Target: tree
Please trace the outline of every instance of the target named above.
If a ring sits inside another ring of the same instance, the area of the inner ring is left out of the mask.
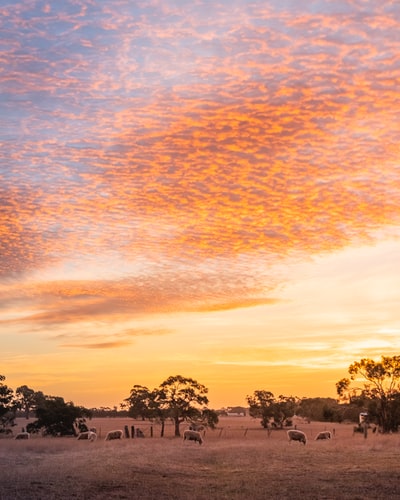
[[[400,424],[400,410],[399,406],[400,396],[400,356],[396,356],[390,357],[382,356],[380,361],[375,361],[368,358],[364,358],[350,365],[348,371],[350,375],[350,379],[346,378],[340,380],[336,385],[338,395],[342,398],[347,397],[351,401],[357,398],[361,398],[366,402],[370,416],[375,417],[383,432],[390,432],[397,431]],[[363,387],[358,387],[352,388],[351,383],[358,380],[363,380]]]
[[[147,418],[151,418],[152,414],[151,408],[154,397],[152,393],[147,387],[139,385],[134,385],[130,392],[130,396],[124,400],[124,405],[128,404],[128,416],[135,419],[140,418],[144,420]]]
[[[246,398],[250,408],[249,412],[252,417],[261,419],[261,426],[268,429],[270,420],[273,419],[274,424],[278,427],[282,428],[289,419],[294,416],[297,404],[297,398],[290,396],[279,395],[277,399],[272,392],[263,390],[255,390],[253,395]]]
[[[14,398],[14,394],[13,390],[3,383],[5,380],[5,376],[0,375],[0,432],[4,433],[11,432],[9,428],[13,426],[14,424],[16,407]]]
[[[81,428],[86,418],[91,418],[90,410],[83,407],[76,406],[71,402],[66,403],[62,397],[47,396],[36,409],[36,415],[37,419],[35,422],[28,424],[27,428],[28,432],[38,432],[41,430],[50,435],[55,436],[76,435],[76,428]]]
[[[254,418],[261,418],[261,424],[263,428],[268,428],[270,420],[273,415],[272,410],[272,406],[274,402],[274,396],[272,392],[263,390],[255,390],[252,396],[247,396],[246,398],[249,405],[249,414]]]
[[[186,378],[178,375],[172,376],[162,383],[158,389],[154,389],[150,391],[147,387],[139,385],[134,385],[130,392],[130,396],[123,401],[122,406],[128,406],[128,415],[133,418],[140,418],[144,419],[155,420],[161,423],[161,438],[164,434],[165,422],[169,417],[173,419],[175,427],[175,435],[180,436],[179,425],[185,420],[198,423],[214,429],[218,421],[218,416],[215,411],[207,408],[198,409],[198,405],[207,404],[208,402],[206,395],[208,391],[205,386],[190,378]]]
[[[208,405],[208,399],[206,395],[209,390],[203,385],[191,378],[186,378],[180,375],[170,377],[161,383],[157,399],[162,409],[166,410],[169,417],[173,419],[175,428],[175,436],[180,437],[180,424],[186,420],[195,420],[201,417],[201,411],[197,406]]]
[[[314,398],[302,398],[296,410],[296,414],[313,421],[327,421],[334,422],[332,421],[340,422],[343,418],[342,414],[343,410],[335,398],[325,398],[318,397]]]
[[[161,423],[161,430],[160,434],[163,438],[165,427],[165,422],[168,416],[168,408],[164,408],[160,398],[161,395],[159,390],[155,389],[151,391],[146,386],[134,385],[128,398],[127,397],[121,405],[125,407],[128,406],[128,416],[135,419],[139,418],[144,419],[155,420]]]
[[[26,419],[29,419],[29,414],[31,410],[35,407],[36,400],[35,391],[27,386],[28,385],[24,385],[17,388],[15,392],[16,392],[17,399],[22,410],[24,410]]]
[[[292,425],[292,420],[291,420],[295,413],[297,403],[297,399],[291,396],[278,395],[278,397],[273,405],[273,416],[274,422],[277,427],[283,428],[284,424],[288,425]]]
[[[218,415],[216,411],[211,409],[206,408],[202,410],[200,422],[207,427],[210,427],[211,429],[215,429],[219,421],[219,419]]]

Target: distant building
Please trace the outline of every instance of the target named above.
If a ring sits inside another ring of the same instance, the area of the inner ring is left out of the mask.
[[[238,406],[236,407],[229,407],[227,410],[227,416],[241,417],[245,417],[247,414],[247,409],[243,407]]]

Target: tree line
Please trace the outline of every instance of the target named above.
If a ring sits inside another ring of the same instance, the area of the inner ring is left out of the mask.
[[[343,378],[336,383],[336,387],[338,398],[302,398],[280,395],[276,397],[269,390],[257,390],[246,398],[251,416],[260,420],[261,425],[266,428],[270,426],[280,428],[292,425],[292,420],[295,415],[311,420],[336,422],[351,421],[358,421],[359,412],[367,413],[369,420],[379,426],[382,432],[397,432],[400,425],[400,356],[382,356],[380,361],[364,358],[350,365],[348,371],[350,378]],[[161,436],[164,435],[165,422],[173,421],[175,437],[180,435],[180,425],[184,422],[200,424],[214,429],[218,422],[218,411],[208,408],[208,388],[191,378],[177,375],[168,377],[157,388],[151,389],[141,385],[133,385],[129,395],[120,405],[125,415],[135,419],[150,420],[161,424]],[[61,397],[47,396],[24,385],[17,388],[15,392],[5,384],[5,377],[0,374],[0,433],[9,433],[15,422],[17,412],[22,412],[28,418],[31,411],[35,412],[36,420],[27,425],[27,432],[44,432],[53,436],[72,435],[87,429],[86,420],[95,416],[110,415],[106,409],[90,409],[67,402]],[[112,415],[120,414],[115,406]]]
[[[217,412],[207,407],[209,401],[207,395],[209,389],[192,378],[177,375],[168,377],[159,387],[151,390],[144,386],[135,385],[121,404],[125,414],[130,417],[152,420],[161,423],[161,436],[163,436],[166,421],[171,420],[174,424],[175,436],[180,436],[180,425],[186,421],[204,425],[213,428],[218,422]],[[100,412],[80,406],[76,406],[71,402],[65,402],[62,397],[45,395],[40,391],[35,391],[25,385],[17,388],[15,392],[5,384],[5,377],[0,374],[0,433],[7,434],[15,424],[17,413],[23,411],[27,419],[31,411],[35,412],[36,420],[27,424],[26,430],[31,433],[40,432],[55,436],[75,435],[79,432],[87,430],[86,421]],[[114,408],[114,417],[118,413]]]
[[[343,378],[336,383],[336,391],[339,399],[327,398],[299,398],[281,395],[276,398],[270,391],[260,390],[255,391],[253,395],[247,397],[251,417],[260,418],[262,426],[267,428],[271,425],[275,427],[291,426],[293,415],[301,416],[310,420],[337,422],[350,421],[359,422],[359,413],[366,413],[368,422],[376,424],[383,433],[398,432],[400,425],[400,356],[381,356],[380,361],[364,358],[351,364],[348,369],[349,377]]]

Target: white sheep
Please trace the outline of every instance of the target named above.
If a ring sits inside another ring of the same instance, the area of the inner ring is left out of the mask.
[[[88,433],[88,440],[92,442],[96,441],[97,437],[97,433],[93,431],[89,430]]]
[[[307,439],[306,435],[304,432],[297,430],[288,430],[287,433],[289,439],[289,443],[292,441],[297,441],[302,442],[305,446]]]
[[[202,432],[204,437],[206,428],[205,425],[199,423],[191,422],[189,426],[189,430],[193,430],[195,431]]]
[[[123,431],[121,430],[112,430],[114,431],[109,431],[106,436],[105,441],[113,440],[118,439],[122,439],[123,437]]]
[[[329,431],[323,431],[319,432],[315,439],[316,440],[322,440],[331,439],[331,432]]]
[[[200,432],[188,429],[184,431],[183,436],[183,440],[191,440],[197,442],[201,445],[203,442],[202,436],[201,436]]]
[[[19,440],[25,439],[29,439],[30,438],[30,434],[27,432],[19,432],[21,433],[17,433],[14,439]]]
[[[97,435],[95,432],[91,431],[86,431],[79,433],[77,437],[77,440],[87,440],[91,442],[92,442],[96,441],[97,437]]]

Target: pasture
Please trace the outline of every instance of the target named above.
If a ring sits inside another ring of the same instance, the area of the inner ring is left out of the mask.
[[[173,437],[172,425],[167,425],[164,439],[159,437],[160,426],[153,425],[153,438],[149,423],[122,419],[92,419],[88,425],[96,427],[100,436],[95,442],[79,441],[74,438],[55,438],[34,436],[28,440],[0,439],[0,500],[22,499],[26,500],[43,499],[100,499],[208,500],[219,499],[290,499],[294,498],[311,499],[400,499],[400,435],[369,434],[366,440],[362,434],[353,434],[353,424],[297,423],[297,428],[304,431],[308,438],[307,444],[288,442],[286,431],[274,430],[270,435],[260,427],[259,421],[244,417],[220,418],[219,429],[206,431],[203,445]],[[124,425],[140,427],[146,438],[125,439],[105,442],[104,438],[109,430],[124,429]],[[330,440],[314,441],[321,430],[330,430],[334,437]],[[26,424],[26,420],[20,419],[16,431]]]

